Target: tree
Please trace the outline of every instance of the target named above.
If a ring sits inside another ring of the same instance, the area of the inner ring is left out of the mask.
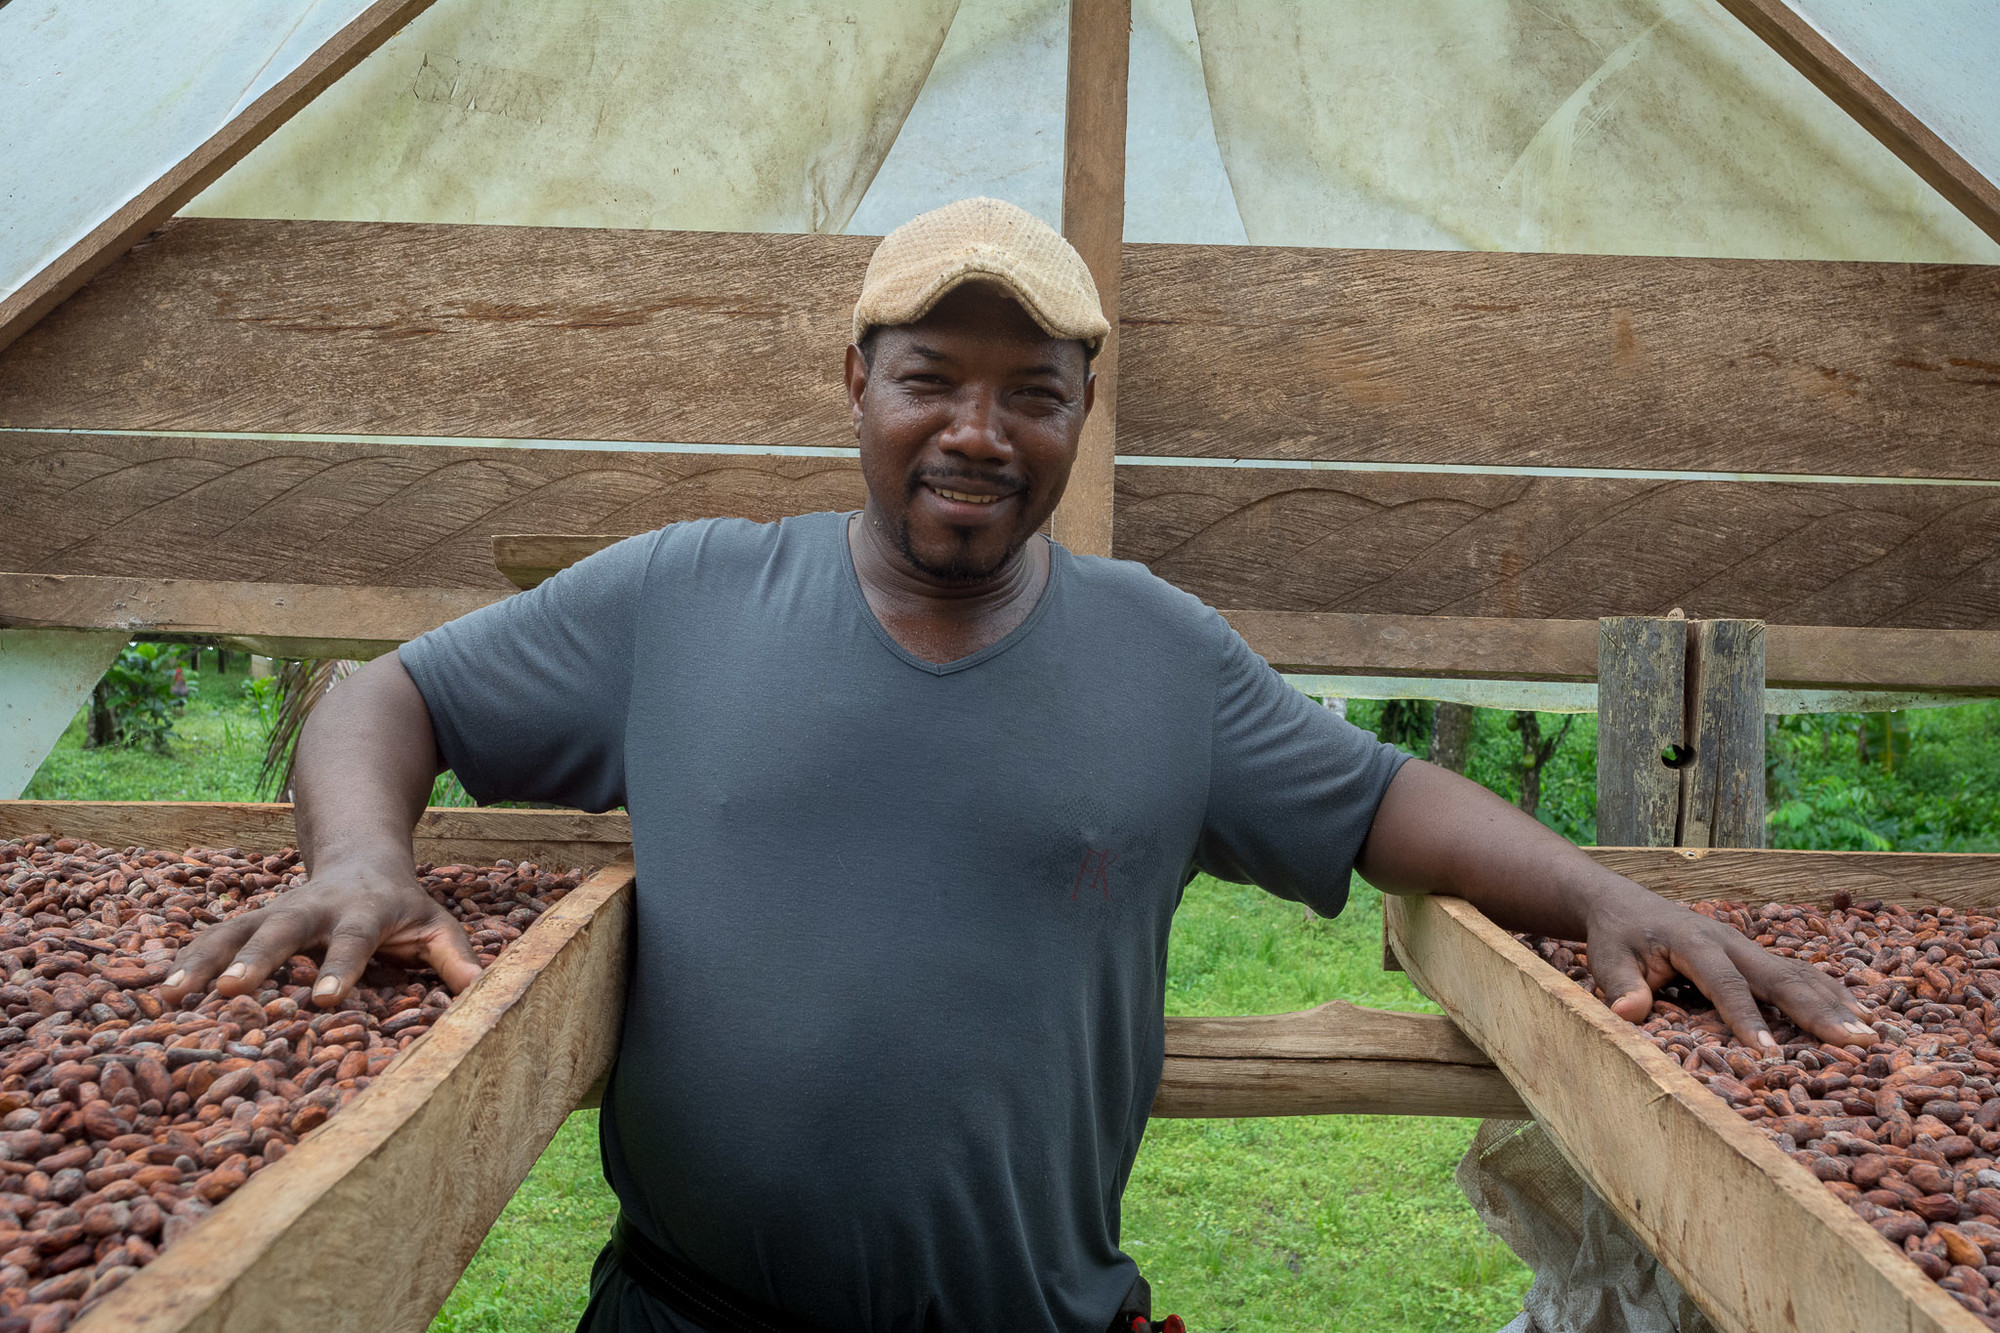
[[[1541,772],[1567,734],[1575,719],[1575,714],[1568,715],[1554,736],[1546,740],[1542,737],[1539,715],[1532,711],[1515,711],[1509,724],[1521,737],[1521,753],[1516,762],[1520,777],[1520,789],[1516,804],[1526,813],[1533,815],[1538,811],[1541,790]]]

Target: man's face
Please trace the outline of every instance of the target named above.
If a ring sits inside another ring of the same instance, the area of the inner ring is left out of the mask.
[[[869,500],[869,512],[915,573],[937,583],[974,583],[997,573],[1050,516],[1066,484],[1094,388],[1081,343],[1050,338],[1002,288],[970,282],[957,288],[916,324],[883,328],[875,336],[872,365],[850,347],[846,375]]]

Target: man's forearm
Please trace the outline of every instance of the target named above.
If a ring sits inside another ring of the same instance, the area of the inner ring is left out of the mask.
[[[415,871],[410,835],[442,767],[424,699],[394,653],[373,661],[343,681],[312,711],[300,739],[295,781],[299,844],[309,872],[323,874],[335,868],[411,877]]]
[[[1403,894],[1441,892],[1463,897],[1500,925],[1510,929],[1573,939],[1584,938],[1588,904],[1635,891],[1632,882],[1602,867],[1573,844],[1475,782],[1421,761],[1410,761],[1398,772],[1379,808],[1357,867],[1366,880],[1384,891]]]

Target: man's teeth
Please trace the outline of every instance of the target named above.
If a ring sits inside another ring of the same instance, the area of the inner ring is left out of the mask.
[[[994,503],[1005,497],[997,495],[978,495],[961,492],[933,485],[932,490],[943,497],[954,501],[984,505]]]

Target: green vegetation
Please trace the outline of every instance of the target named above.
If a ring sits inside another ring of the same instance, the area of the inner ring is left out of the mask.
[[[1530,1277],[1508,1251],[1484,1231],[1450,1178],[1475,1126],[1470,1121],[1389,1117],[1305,1117],[1246,1121],[1156,1121],[1150,1128],[1126,1197],[1124,1239],[1153,1282],[1161,1309],[1180,1313],[1202,1332],[1327,1328],[1491,1331],[1512,1317]],[[2000,706],[1976,705],[1904,714],[1786,719],[1772,726],[1770,776],[1774,844],[1785,846],[1976,850],[2000,848]],[[1285,1012],[1337,997],[1389,1009],[1430,1009],[1401,975],[1380,970],[1380,896],[1359,883],[1347,912],[1327,921],[1252,889],[1201,879],[1190,887],[1173,932],[1168,993],[1169,1013]],[[572,1115],[507,1209],[434,1325],[435,1333],[567,1332],[583,1307],[587,1275],[616,1207],[598,1171],[596,1113]],[[86,708],[26,793],[50,799],[251,800],[272,712],[269,690],[209,671],[184,705],[173,706],[164,756],[141,744],[85,749]],[[1594,719],[1577,717],[1541,769],[1540,819],[1585,842],[1594,832]],[[1467,772],[1512,800],[1519,792],[1524,735],[1509,713],[1476,714]],[[1355,701],[1349,714],[1362,726],[1381,726],[1383,705]],[[1562,717],[1537,717],[1543,742],[1561,733]],[[457,804],[466,798],[441,779],[439,797]]]

